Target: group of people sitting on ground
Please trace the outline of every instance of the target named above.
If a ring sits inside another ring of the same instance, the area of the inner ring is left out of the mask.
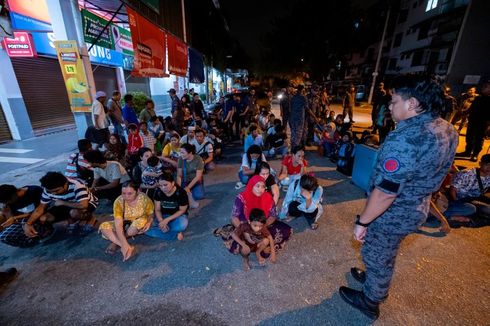
[[[377,136],[366,130],[357,142],[351,131],[352,123],[345,123],[342,115],[337,116],[325,105],[313,110],[320,118],[306,129],[308,136],[288,150],[286,131],[291,114],[286,103],[281,99],[282,121],[278,119],[266,108],[258,108],[252,93],[244,99],[238,94],[225,103],[222,99],[211,113],[201,112],[200,105],[186,105],[188,97],[177,98],[174,90],[169,90],[172,101],[172,117],[162,118],[155,115],[153,101],[147,100],[145,109],[137,116],[130,97],[125,95],[125,104],[121,109],[120,96],[116,91],[108,104],[107,115],[115,133],[110,134],[100,128],[100,116],[105,114],[105,99],[99,91],[93,114],[96,127],[91,139],[79,139],[77,152],[70,155],[64,173],[48,172],[40,180],[40,185],[27,185],[19,188],[8,184],[0,185],[0,202],[3,206],[0,241],[12,246],[29,247],[49,240],[56,232],[54,224],[64,222],[69,234],[86,235],[98,228],[94,213],[103,198],[113,204],[113,220],[100,223],[98,230],[110,243],[106,250],[109,255],[120,251],[125,262],[133,256],[134,248],[127,239],[141,234],[166,240],[183,239],[188,223],[189,210],[199,208],[199,200],[204,198],[204,175],[216,168],[215,160],[221,156],[221,133],[226,140],[238,140],[241,133],[244,149],[236,189],[246,189],[235,197],[229,224],[215,230],[214,234],[221,237],[229,252],[243,256],[244,269],[250,268],[249,254],[254,253],[262,266],[268,257],[274,263],[278,251],[282,249],[294,231],[286,222],[303,215],[310,227],[315,230],[323,213],[322,201],[323,190],[318,181],[308,170],[304,147],[309,136],[322,150],[322,154],[335,160],[339,171],[349,176],[352,171],[354,152],[354,142],[375,145],[380,144]],[[442,214],[452,223],[469,223],[475,214],[490,215],[486,193],[490,184],[490,155],[483,155],[479,168],[455,172],[444,191],[448,199],[448,207]],[[273,171],[267,160],[277,156],[281,158],[280,172]],[[192,121],[179,119],[184,106],[184,112],[191,112]],[[305,103],[316,103],[314,94]],[[280,204],[281,190],[285,195]],[[194,96],[193,104],[200,100]]]

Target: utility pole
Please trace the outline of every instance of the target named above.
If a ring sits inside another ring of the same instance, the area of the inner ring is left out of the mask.
[[[384,27],[382,36],[380,44],[374,72],[372,73],[373,78],[372,82],[368,99],[368,104],[371,104],[372,102],[373,95],[377,76],[378,76],[378,71],[381,58],[382,54],[382,51],[386,34],[388,24],[391,10],[391,6],[389,6],[388,9]]]

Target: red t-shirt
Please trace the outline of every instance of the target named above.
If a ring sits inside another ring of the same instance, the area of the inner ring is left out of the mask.
[[[299,164],[296,166],[293,165],[293,159],[292,155],[286,155],[283,160],[282,163],[282,165],[286,166],[288,174],[289,175],[295,175],[300,173],[301,171],[301,165]],[[303,160],[303,163],[306,168],[307,166],[307,162],[304,158]]]
[[[134,134],[130,133],[128,136],[128,147],[127,147],[129,155],[130,154],[135,154],[137,153],[139,149],[143,147],[143,141],[142,137],[138,134]]]

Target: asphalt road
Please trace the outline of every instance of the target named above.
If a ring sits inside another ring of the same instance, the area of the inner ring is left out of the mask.
[[[307,157],[324,190],[325,214],[317,231],[310,231],[305,220],[299,219],[291,223],[295,232],[286,249],[280,252],[277,263],[259,267],[253,259],[253,269],[248,272],[242,271],[240,258],[229,254],[219,239],[213,237],[211,230],[228,222],[236,191],[234,187],[239,159],[238,149],[230,149],[227,161],[218,165],[217,170],[206,176],[206,198],[199,209],[193,212],[183,241],[168,242],[142,237],[134,239],[138,255],[124,264],[119,256],[108,256],[103,253],[107,243],[96,232],[84,238],[60,237],[51,243],[30,249],[17,249],[0,244],[0,269],[16,266],[21,273],[14,282],[0,290],[0,325],[285,325],[368,325],[368,319],[342,301],[337,292],[339,285],[361,287],[347,274],[352,266],[361,266],[359,247],[352,239],[353,218],[362,208],[365,201],[364,193],[336,171],[332,163],[310,151]],[[401,245],[389,298],[381,307],[381,316],[375,324],[380,325],[488,325],[490,314],[490,228],[454,229],[448,236],[441,236],[434,225],[423,228],[423,232],[409,236]],[[33,167],[2,176],[2,182],[28,183],[37,180],[41,171]],[[64,159],[51,160],[43,170],[64,168]],[[109,218],[110,206],[105,204],[99,211],[103,219]],[[279,162],[274,160],[273,167],[278,168]]]

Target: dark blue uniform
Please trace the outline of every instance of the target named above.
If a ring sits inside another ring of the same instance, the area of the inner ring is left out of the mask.
[[[427,217],[432,193],[438,190],[453,161],[458,142],[458,135],[453,126],[441,118],[435,118],[429,113],[422,113],[414,117],[399,122],[396,129],[389,134],[379,152],[377,164],[371,180],[371,189],[376,188],[388,194],[396,195],[394,202],[385,212],[372,222],[368,228],[362,251],[363,260],[366,267],[366,280],[363,286],[363,292],[371,301],[380,302],[387,297],[393,272],[395,260],[399,246],[405,236],[417,230]]]

